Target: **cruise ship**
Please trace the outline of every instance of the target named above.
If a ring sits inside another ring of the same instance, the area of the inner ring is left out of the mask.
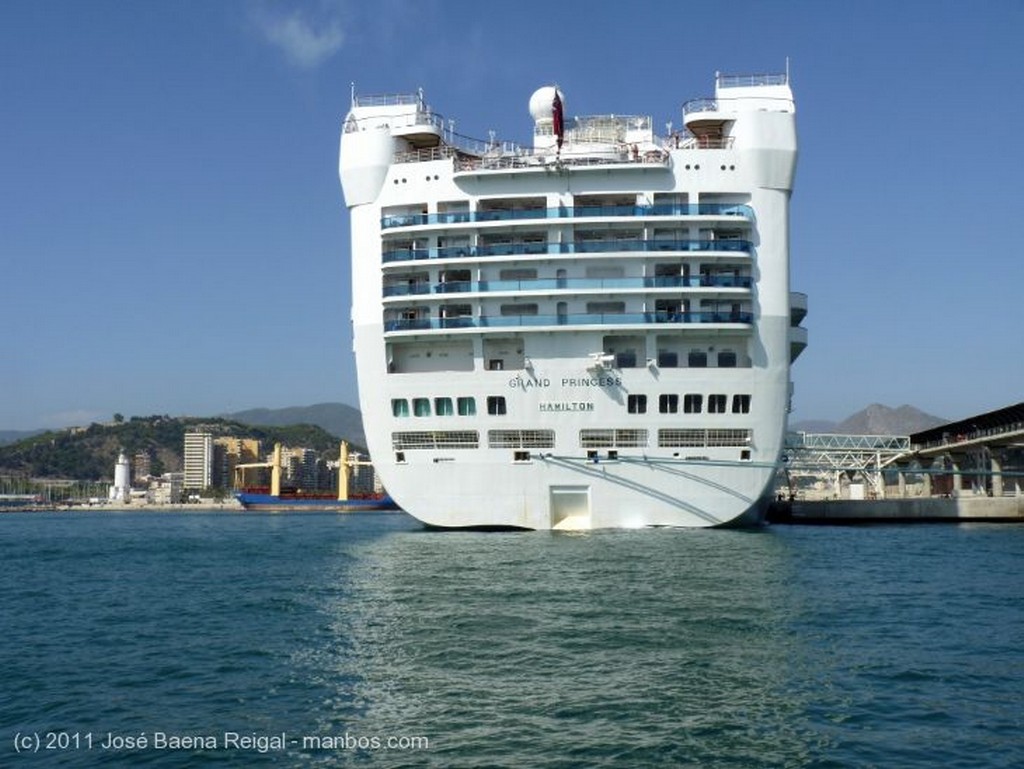
[[[401,508],[431,527],[586,529],[661,526],[696,527],[755,524],[762,520],[780,460],[791,394],[790,365],[806,344],[806,298],[789,287],[789,210],[797,151],[795,109],[788,74],[715,77],[714,96],[683,103],[680,125],[658,134],[649,116],[610,114],[569,117],[567,97],[556,85],[542,86],[523,102],[532,123],[532,146],[462,137],[418,92],[404,95],[355,95],[341,129],[339,174],[350,219],[353,343],[368,450],[387,490]]]

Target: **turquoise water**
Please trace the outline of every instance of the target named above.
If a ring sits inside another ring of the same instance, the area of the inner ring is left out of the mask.
[[[1024,526],[968,526],[772,527],[757,531],[646,530],[576,534],[428,532],[402,514],[317,515],[21,513],[0,517],[0,766],[295,767],[320,766],[439,767],[1016,767],[1024,764]]]

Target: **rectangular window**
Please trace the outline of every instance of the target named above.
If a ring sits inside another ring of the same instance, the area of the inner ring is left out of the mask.
[[[684,413],[701,413],[703,405],[703,395],[690,393],[684,395]]]
[[[479,437],[477,431],[424,431],[420,432],[392,432],[392,441],[393,449],[397,452],[402,452],[410,450],[467,449],[474,449],[479,447]]]
[[[661,394],[659,397],[659,413],[678,413],[678,394]]]
[[[659,447],[742,447],[749,446],[751,442],[751,431],[747,429],[666,429],[659,430]]]
[[[439,397],[434,399],[434,403],[435,413],[439,416],[449,416],[453,415],[453,406],[452,399],[448,397]]]
[[[678,354],[675,352],[671,352],[659,351],[658,356],[658,366],[664,368],[673,368],[678,367]]]
[[[475,398],[471,397],[459,397],[457,400],[458,414],[461,416],[474,416],[476,413]]]
[[[706,431],[703,429],[681,429],[667,428],[659,430],[659,447],[704,447],[706,440]]]
[[[582,448],[608,448],[614,446],[614,430],[610,429],[586,429],[580,431],[580,444]]]
[[[488,430],[488,444],[490,448],[533,449],[547,449],[554,448],[554,430],[530,430]]]
[[[489,415],[504,415],[507,413],[506,406],[506,401],[504,396],[487,396],[487,409]]]
[[[393,417],[409,417],[409,405],[407,399],[402,398],[398,398],[391,401]]]
[[[750,444],[751,440],[751,434],[750,430],[744,429],[709,429],[707,432],[707,446],[712,447],[727,447],[746,446]]]
[[[733,396],[732,407],[732,413],[750,413],[751,394],[738,394]]]
[[[615,445],[620,448],[639,448],[646,447],[648,442],[648,435],[647,430],[641,429],[617,429],[615,432]]]
[[[625,313],[625,303],[616,301],[594,301],[586,303],[586,310],[587,314],[621,314]]]
[[[703,351],[691,350],[688,354],[688,367],[707,367],[707,353]]]
[[[500,270],[499,275],[500,280],[532,280],[537,278],[537,270],[530,268],[512,268],[510,269],[504,269]]]
[[[718,352],[718,367],[724,367],[731,368],[737,366],[737,354],[733,351],[726,350]]]
[[[708,413],[726,413],[727,396],[724,394],[712,394],[708,396]]]
[[[445,318],[468,317],[472,316],[472,306],[468,304],[450,304],[448,305],[442,305],[440,309],[440,315]]]
[[[625,368],[633,368],[637,366],[637,355],[635,350],[629,350],[621,352],[615,354],[615,366],[620,369]]]
[[[627,400],[627,409],[629,414],[645,414],[647,410],[647,396],[640,394],[638,395],[628,395]]]
[[[581,447],[586,449],[609,448],[642,448],[647,446],[648,440],[647,430],[639,429],[584,429],[579,432]]]
[[[500,316],[536,316],[538,313],[538,304],[534,303],[518,303],[516,304],[502,304],[500,307]]]
[[[426,417],[431,415],[430,400],[427,398],[413,398],[413,412],[416,417]]]

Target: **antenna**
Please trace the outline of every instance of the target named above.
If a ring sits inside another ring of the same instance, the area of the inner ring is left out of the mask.
[[[355,102],[355,86],[354,81],[351,81],[350,86],[350,105],[353,109],[356,105]]]
[[[785,64],[786,84],[788,85],[790,82],[790,60],[788,54],[785,59]]]

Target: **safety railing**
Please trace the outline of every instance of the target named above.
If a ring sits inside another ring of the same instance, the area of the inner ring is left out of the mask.
[[[697,204],[662,204],[646,206],[567,206],[551,208],[509,209],[480,209],[473,211],[460,211],[429,213],[409,213],[385,215],[381,219],[381,229],[401,227],[512,220],[595,217],[655,217],[712,216],[733,217],[754,220],[754,211],[749,205],[732,203],[701,203]],[[430,153],[440,148],[433,148]]]
[[[637,239],[633,240],[611,240],[577,241],[562,243],[543,242],[494,244],[490,245],[465,245],[430,248],[389,250],[382,253],[382,262],[388,264],[401,262],[440,259],[477,258],[547,254],[571,254],[629,252],[722,252],[752,254],[754,249],[751,241],[742,239],[696,239],[680,240],[658,239]]]
[[[752,285],[752,278],[748,276],[722,275],[699,275],[695,276],[655,276],[628,278],[561,278],[518,280],[466,281],[452,281],[434,284],[426,283],[402,283],[384,286],[383,297],[461,293],[552,291],[567,290],[609,290],[663,288],[736,288],[749,289]]]
[[[404,318],[385,320],[384,332],[458,329],[588,325],[613,326],[652,324],[734,324],[749,325],[753,323],[753,313],[748,311],[695,311],[689,312],[596,313],[541,315],[460,316],[433,318]]]

